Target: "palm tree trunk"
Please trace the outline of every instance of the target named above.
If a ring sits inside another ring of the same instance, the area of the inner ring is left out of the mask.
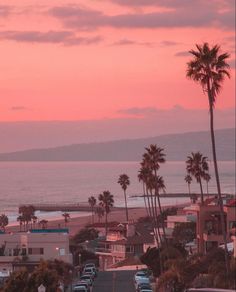
[[[201,204],[203,205],[204,204],[204,200],[203,189],[202,184],[201,177],[199,177],[199,181],[201,194]]]
[[[106,211],[105,214],[105,234],[107,237],[107,223],[108,223],[107,219],[107,215],[108,215]]]
[[[226,274],[228,278],[229,275],[229,261],[228,257],[227,238],[226,229],[224,215],[223,202],[222,198],[221,191],[219,176],[217,161],[216,150],[215,142],[214,127],[213,105],[212,102],[210,87],[209,80],[208,82],[208,93],[210,112],[210,129],[211,135],[212,149],[214,166],[216,182],[217,185],[218,199],[219,204],[220,208],[220,212],[221,224],[224,242],[225,256]]]
[[[147,207],[146,197],[145,186],[144,181],[143,183],[143,192],[144,200],[145,209],[146,211],[148,217],[149,215],[149,213]]]
[[[129,218],[128,220],[128,212],[127,201],[126,192],[124,189],[125,206],[126,212],[126,220],[128,223]]]
[[[149,215],[150,219],[152,215],[151,212],[151,207],[150,198],[148,193],[148,189],[146,185],[146,195],[148,206],[149,213],[148,211]]]

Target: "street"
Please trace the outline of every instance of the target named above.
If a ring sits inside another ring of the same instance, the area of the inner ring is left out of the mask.
[[[99,272],[98,276],[95,281],[94,283],[93,292],[134,292],[135,290],[133,280],[134,275],[136,271],[119,271],[111,272],[105,271],[107,272]]]

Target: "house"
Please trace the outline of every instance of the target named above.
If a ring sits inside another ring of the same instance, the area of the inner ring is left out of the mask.
[[[207,203],[205,200],[204,204],[193,204],[185,208],[186,214],[190,215],[195,215],[197,219],[196,223],[197,243],[198,248],[198,252],[203,253],[207,252],[213,248],[218,247],[223,243],[223,238],[221,222],[220,207],[218,203],[216,198],[208,199]],[[236,227],[236,222],[235,213],[236,211],[235,200],[225,203],[224,208],[224,217],[228,242],[232,241],[231,236],[233,231]]]
[[[39,264],[40,260],[52,260],[56,259],[64,261],[68,263],[72,264],[72,256],[69,250],[69,238],[68,229],[34,229],[28,232],[10,233],[6,233],[0,234],[0,272],[7,271],[12,271],[17,269],[23,266],[27,266],[29,269],[33,269],[37,265]]]
[[[96,254],[99,255],[100,267],[106,269],[119,262],[131,257],[138,256],[144,253],[144,245],[149,243],[152,244],[154,240],[152,231],[152,227],[144,223],[139,223],[129,222],[131,223],[119,224],[114,227],[109,228],[107,235],[105,239],[100,241],[99,246],[96,250]]]

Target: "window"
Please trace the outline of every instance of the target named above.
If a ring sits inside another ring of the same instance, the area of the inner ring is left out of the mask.
[[[43,255],[44,253],[44,249],[42,248],[28,248],[28,254],[31,255]]]

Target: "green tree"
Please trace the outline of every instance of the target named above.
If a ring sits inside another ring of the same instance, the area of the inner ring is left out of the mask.
[[[29,227],[29,223],[31,222],[33,215],[34,217],[35,209],[33,205],[24,205],[19,207],[19,213],[22,217],[22,221],[24,222],[24,230],[27,231],[28,231]]]
[[[85,228],[81,229],[75,236],[74,234],[73,241],[77,244],[79,244],[84,242],[87,241],[93,240],[97,238],[99,233],[98,230],[97,230],[93,228]]]
[[[99,196],[98,198],[100,202],[99,205],[104,209],[105,215],[105,232],[107,236],[107,230],[108,218],[108,214],[109,214],[111,210],[111,206],[112,208],[114,204],[114,196],[108,191],[103,191],[103,193],[99,194]]]
[[[125,204],[126,216],[126,220],[128,223],[129,218],[128,220],[128,214],[127,199],[126,192],[127,188],[130,184],[130,180],[128,175],[126,174],[121,174],[119,177],[118,182],[120,185],[124,193]]]
[[[8,224],[9,222],[8,218],[5,214],[1,214],[0,217],[0,227],[5,233],[5,228]]]
[[[212,146],[212,150],[214,165],[215,175],[221,215],[221,222],[224,240],[225,251],[225,255],[226,273],[229,274],[229,266],[228,257],[226,227],[225,229],[224,216],[223,203],[220,184],[219,174],[217,161],[216,148],[214,128],[214,109],[216,98],[220,91],[223,83],[226,77],[230,78],[229,68],[231,68],[227,62],[230,56],[228,53],[224,53],[220,54],[220,45],[214,45],[211,49],[208,43],[204,43],[203,45],[196,45],[197,50],[191,50],[190,53],[193,57],[193,59],[187,63],[187,77],[200,84],[203,90],[203,92],[207,94],[209,107],[210,119],[210,129]]]
[[[185,222],[179,224],[174,227],[173,234],[172,234],[174,241],[179,242],[183,245],[184,245],[189,242],[193,241],[196,237],[196,223],[194,222]]]
[[[92,225],[94,222],[94,208],[96,205],[96,198],[93,196],[92,196],[88,198],[88,202],[91,208],[92,220]]]
[[[18,291],[24,292],[28,292],[30,291],[28,287],[27,287],[28,285],[29,275],[27,270],[25,269],[11,273],[10,277],[9,278],[6,282],[3,289],[4,292],[10,291],[13,292],[20,292]]]
[[[203,205],[204,201],[204,197],[202,183],[202,179],[204,179],[205,174],[208,172],[209,168],[208,161],[207,157],[203,156],[200,152],[193,153],[192,151],[191,156],[188,156],[186,162],[186,169],[188,173],[189,174],[196,178],[197,184],[198,182],[200,186],[201,196],[201,202]]]

